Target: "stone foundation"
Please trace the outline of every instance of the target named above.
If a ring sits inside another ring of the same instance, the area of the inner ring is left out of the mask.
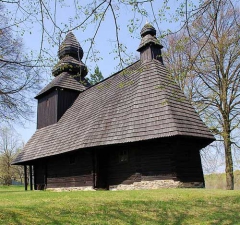
[[[71,187],[55,188],[48,188],[45,190],[58,192],[67,191],[95,191],[92,186],[86,186],[82,187]]]
[[[205,187],[203,182],[183,182],[185,183],[181,183],[179,187],[180,188],[204,188]]]
[[[134,182],[133,184],[127,185],[123,184],[117,185],[113,185],[109,187],[109,190],[136,190],[149,189],[153,189],[170,188],[177,188],[181,186],[183,184],[179,181],[169,180],[155,180],[153,181],[148,181]]]
[[[120,190],[137,190],[152,189],[171,188],[204,188],[204,186],[203,182],[183,182],[171,180],[154,180],[152,181],[147,181],[135,182],[132,184],[127,185],[125,184],[113,185],[109,186],[109,190],[115,191]],[[86,186],[84,187],[74,187],[54,188],[47,188],[46,190],[58,192],[67,191],[95,191],[92,186]]]
[[[118,190],[133,190],[152,189],[171,188],[204,188],[204,186],[203,182],[186,182],[184,183],[179,181],[169,180],[156,180],[152,181],[148,181],[134,182],[134,183],[129,185],[123,184],[117,185],[113,185],[109,187],[109,190],[115,191]]]

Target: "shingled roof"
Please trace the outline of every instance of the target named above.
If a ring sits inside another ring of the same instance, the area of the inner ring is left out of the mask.
[[[16,164],[36,159],[90,147],[148,140],[165,137],[180,136],[198,137],[212,142],[214,137],[195,111],[178,86],[171,79],[167,70],[160,61],[154,59],[143,63],[139,61],[122,71],[117,73],[100,83],[87,89],[81,93],[72,106],[62,117],[57,123],[38,130],[35,133],[25,146],[23,151],[18,155],[14,162]]]
[[[37,98],[44,93],[48,92],[51,89],[55,87],[65,88],[82,92],[82,91],[86,90],[86,87],[75,79],[73,79],[75,78],[68,73],[67,72],[63,72],[52,80],[45,88],[41,90],[35,98]]]

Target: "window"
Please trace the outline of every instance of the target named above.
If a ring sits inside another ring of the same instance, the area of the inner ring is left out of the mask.
[[[72,156],[69,156],[69,161],[70,165],[75,164],[76,160],[76,157],[74,155],[70,155]]]
[[[123,163],[128,161],[128,150],[120,150],[119,153],[119,163]]]
[[[46,102],[46,106],[49,107],[50,101],[49,103],[49,99],[47,99]]]

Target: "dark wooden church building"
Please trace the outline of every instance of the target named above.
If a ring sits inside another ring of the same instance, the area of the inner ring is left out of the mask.
[[[212,142],[214,137],[195,111],[178,86],[172,79],[164,65],[161,53],[162,47],[156,37],[156,30],[150,24],[146,24],[141,31],[141,43],[137,50],[140,54],[140,60],[125,69],[114,74],[96,85],[90,86],[85,78],[88,70],[82,61],[83,51],[80,45],[72,33],[68,33],[58,52],[59,61],[53,69],[54,79],[35,97],[38,101],[37,130],[14,161],[15,165],[24,165],[25,169],[29,166],[30,176],[30,187],[35,189],[66,188],[84,190],[92,190],[100,188],[113,190],[130,189],[143,189],[167,187],[204,187],[204,181],[200,155],[200,150]]]

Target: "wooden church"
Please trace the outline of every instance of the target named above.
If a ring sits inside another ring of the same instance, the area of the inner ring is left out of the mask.
[[[86,190],[103,189],[113,190],[134,189],[144,189],[168,187],[205,187],[200,155],[200,150],[214,141],[214,137],[195,111],[178,86],[172,79],[164,65],[161,52],[162,46],[156,38],[156,29],[147,23],[141,31],[141,43],[137,50],[140,54],[140,60],[91,87],[85,78],[87,72],[87,68],[82,61],[83,51],[80,45],[72,33],[68,33],[58,52],[59,61],[53,69],[54,79],[35,97],[38,101],[37,122],[37,130],[14,161],[14,165],[24,165],[25,171],[29,167],[31,189],[53,188]]]

